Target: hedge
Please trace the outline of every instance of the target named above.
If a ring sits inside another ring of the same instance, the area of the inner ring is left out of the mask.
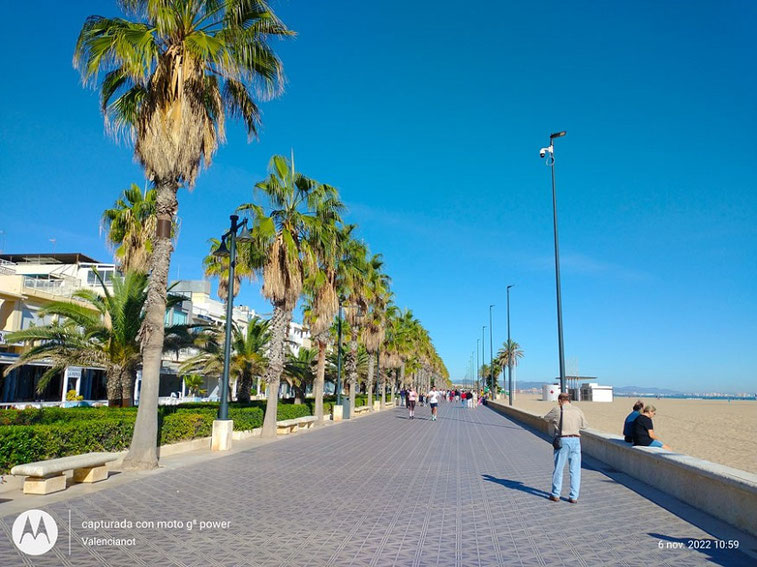
[[[96,451],[120,451],[128,449],[131,439],[136,418],[137,408],[50,408],[0,411],[0,474],[18,464]],[[159,411],[159,427],[160,445],[212,435],[212,422],[216,419],[218,404],[208,403],[197,403],[174,406],[160,406]],[[262,426],[264,415],[265,402],[256,401],[249,404],[230,404],[229,416],[234,422],[234,430],[250,430]],[[310,406],[278,403],[277,420],[290,419],[310,415]]]

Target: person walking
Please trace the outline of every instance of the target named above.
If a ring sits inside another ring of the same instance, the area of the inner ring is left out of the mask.
[[[437,421],[438,405],[441,394],[434,385],[428,393],[427,397],[431,409],[432,421]]]
[[[404,387],[400,390],[399,394],[400,398],[400,403],[401,407],[405,407],[406,405],[406,399],[407,393]]]
[[[419,396],[412,385],[407,392],[407,406],[409,415],[409,419],[414,419],[414,414],[416,403]]]
[[[571,406],[569,393],[560,393],[558,397],[558,406],[552,409],[544,418],[560,443],[560,447],[554,449],[554,468],[550,500],[558,503],[561,494],[564,468],[567,460],[569,464],[570,482],[570,491],[568,501],[575,504],[579,497],[581,477],[581,453],[580,430],[589,426],[581,409]]]

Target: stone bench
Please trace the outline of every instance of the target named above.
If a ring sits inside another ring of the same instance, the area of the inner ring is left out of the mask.
[[[294,420],[297,424],[299,429],[311,429],[317,420],[316,416],[303,416]]]
[[[66,489],[66,471],[73,470],[73,480],[77,483],[94,483],[108,478],[106,463],[117,460],[120,455],[116,453],[108,453],[103,452],[77,455],[18,465],[11,469],[11,475],[25,476],[23,490],[24,494],[48,494]]]
[[[298,422],[294,419],[288,419],[290,420],[277,421],[277,435],[285,435],[295,431],[298,427]]]

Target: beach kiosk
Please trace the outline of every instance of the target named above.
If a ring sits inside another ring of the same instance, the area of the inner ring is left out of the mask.
[[[560,383],[554,384],[546,384],[542,386],[542,401],[549,401],[553,402],[557,400],[558,396],[560,393]]]
[[[603,402],[613,402],[613,387],[600,385],[597,383],[584,383],[581,387],[580,397],[582,401]]]

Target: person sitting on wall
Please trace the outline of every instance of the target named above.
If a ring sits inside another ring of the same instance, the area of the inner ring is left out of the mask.
[[[668,450],[673,450],[669,446],[661,442],[657,437],[653,429],[652,417],[656,414],[656,407],[648,404],[634,422],[633,441],[633,446],[642,446],[659,447]]]
[[[643,408],[645,404],[639,399],[633,406],[633,410],[626,418],[624,424],[623,430],[624,440],[628,443],[633,443],[633,436],[634,422],[636,418],[640,415]]]

